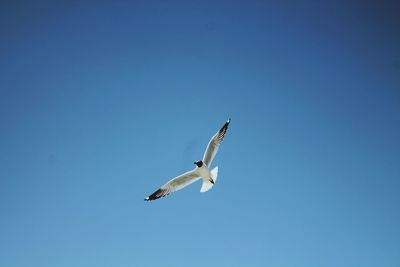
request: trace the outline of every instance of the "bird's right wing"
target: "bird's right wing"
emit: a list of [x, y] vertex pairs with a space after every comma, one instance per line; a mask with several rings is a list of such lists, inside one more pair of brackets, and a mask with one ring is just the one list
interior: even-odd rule
[[222, 143], [224, 137], [229, 125], [230, 121], [230, 119], [229, 118], [226, 122], [217, 133], [213, 136], [209, 142], [203, 157], [203, 162], [209, 167], [217, 152], [220, 144]]
[[144, 201], [148, 201], [157, 199], [165, 196], [171, 193], [179, 190], [191, 184], [201, 178], [198, 172], [197, 172], [195, 168], [194, 170], [187, 172], [172, 179], [165, 184], [152, 194], [144, 199], [146, 200]]

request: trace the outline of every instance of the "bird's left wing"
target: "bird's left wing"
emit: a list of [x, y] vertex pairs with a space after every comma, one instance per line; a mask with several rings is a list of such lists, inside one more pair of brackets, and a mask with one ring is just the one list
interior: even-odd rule
[[209, 167], [217, 152], [220, 144], [221, 144], [227, 131], [228, 127], [230, 123], [230, 119], [229, 118], [226, 122], [217, 133], [213, 136], [209, 142], [203, 157], [203, 162]]
[[194, 170], [187, 172], [172, 179], [165, 184], [152, 194], [144, 199], [146, 201], [154, 200], [165, 196], [171, 193], [179, 190], [191, 184], [201, 178], [198, 172], [194, 169]]

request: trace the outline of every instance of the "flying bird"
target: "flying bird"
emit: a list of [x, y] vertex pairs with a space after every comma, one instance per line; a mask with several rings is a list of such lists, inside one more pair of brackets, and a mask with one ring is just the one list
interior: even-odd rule
[[193, 163], [197, 166], [192, 170], [175, 177], [162, 186], [155, 192], [144, 199], [145, 201], [149, 201], [157, 199], [166, 196], [171, 193], [179, 190], [191, 184], [200, 179], [202, 179], [202, 186], [199, 192], [205, 192], [211, 189], [215, 183], [217, 179], [218, 171], [218, 165], [210, 171], [210, 166], [223, 140], [231, 120], [230, 117], [221, 128], [211, 139], [208, 144], [206, 149], [202, 160], [198, 160]]

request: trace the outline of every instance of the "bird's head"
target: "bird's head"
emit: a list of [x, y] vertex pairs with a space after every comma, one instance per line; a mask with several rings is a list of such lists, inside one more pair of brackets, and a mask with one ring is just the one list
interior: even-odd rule
[[196, 161], [193, 163], [197, 165], [197, 167], [201, 168], [203, 166], [203, 162], [200, 160]]

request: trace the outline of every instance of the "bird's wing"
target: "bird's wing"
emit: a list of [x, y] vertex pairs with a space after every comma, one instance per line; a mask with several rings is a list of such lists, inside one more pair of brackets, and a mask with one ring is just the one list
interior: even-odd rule
[[217, 152], [220, 144], [222, 143], [224, 137], [229, 125], [230, 121], [230, 119], [229, 118], [226, 122], [218, 132], [213, 136], [209, 142], [203, 157], [203, 162], [209, 167]]
[[144, 201], [148, 201], [157, 199], [165, 196], [171, 193], [179, 190], [191, 184], [201, 178], [198, 172], [197, 172], [195, 168], [194, 170], [187, 172], [172, 179], [165, 184], [152, 194], [144, 199], [146, 200]]

